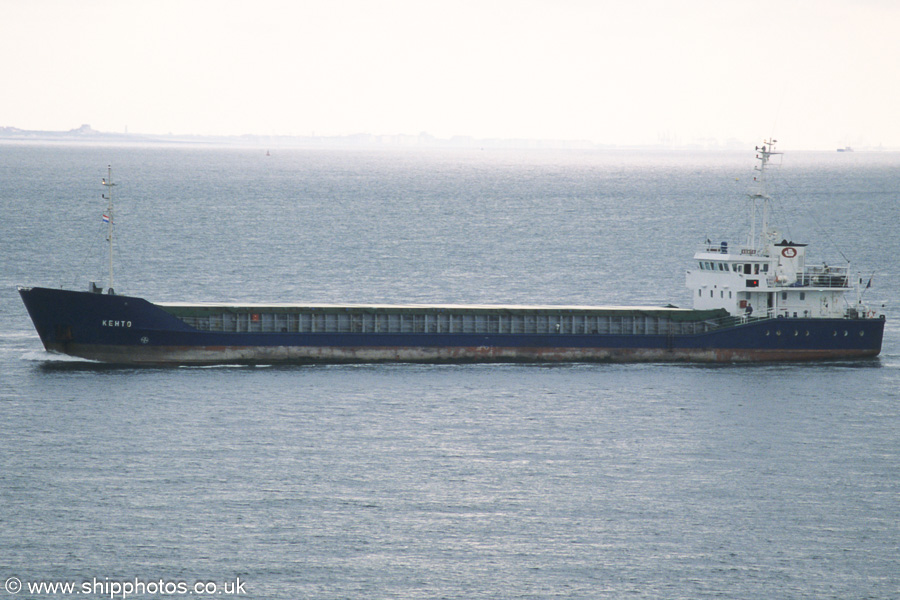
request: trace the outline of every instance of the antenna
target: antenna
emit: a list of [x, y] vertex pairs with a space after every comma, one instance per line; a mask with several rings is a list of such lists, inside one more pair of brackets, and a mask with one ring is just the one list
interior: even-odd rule
[[101, 197], [108, 200], [108, 208], [104, 218], [108, 226], [107, 238], [109, 251], [109, 271], [108, 294], [114, 294], [114, 290], [113, 285], [114, 281], [113, 262], [113, 224], [114, 220], [113, 207], [113, 198], [112, 189], [116, 184], [112, 182], [111, 169], [111, 165], [108, 165], [108, 173], [107, 177], [102, 179], [102, 185], [105, 186], [107, 191]]

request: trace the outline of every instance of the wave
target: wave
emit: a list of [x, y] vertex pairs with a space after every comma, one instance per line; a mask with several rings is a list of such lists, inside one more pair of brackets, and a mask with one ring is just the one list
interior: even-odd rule
[[34, 350], [26, 352], [20, 356], [21, 360], [46, 363], [73, 363], [96, 364], [102, 364], [96, 361], [43, 350]]
[[0, 340], [12, 340], [33, 339], [38, 340], [40, 339], [36, 332], [32, 331], [30, 332], [25, 331], [21, 332], [0, 333]]

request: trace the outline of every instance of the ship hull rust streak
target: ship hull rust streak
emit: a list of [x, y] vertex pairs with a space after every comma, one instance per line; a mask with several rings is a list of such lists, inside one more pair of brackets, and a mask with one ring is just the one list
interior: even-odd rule
[[879, 351], [868, 349], [851, 350], [833, 349], [759, 350], [737, 349], [574, 348], [504, 347], [316, 347], [294, 346], [164, 346], [140, 348], [133, 346], [101, 346], [51, 342], [47, 347], [49, 351], [106, 363], [154, 365], [277, 364], [392, 363], [504, 363], [529, 362], [560, 363], [583, 362], [693, 362], [697, 363], [815, 361], [875, 357]]

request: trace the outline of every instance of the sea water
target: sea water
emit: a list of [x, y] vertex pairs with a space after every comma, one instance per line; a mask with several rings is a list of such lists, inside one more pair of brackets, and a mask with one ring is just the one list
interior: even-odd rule
[[[740, 242], [746, 224], [745, 195], [752, 183], [753, 154], [589, 150], [285, 149], [118, 145], [101, 146], [4, 143], [0, 153], [0, 597], [167, 597], [207, 595], [287, 599], [456, 598], [896, 598], [900, 590], [900, 315], [895, 299], [900, 279], [900, 155], [892, 153], [788, 153], [772, 171], [771, 191], [779, 200], [773, 219], [791, 242], [810, 242], [809, 257], [860, 272], [867, 302], [887, 312], [883, 355], [874, 360], [762, 365], [415, 365], [179, 368], [113, 368], [46, 354], [15, 291], [16, 284], [87, 289], [88, 281], [107, 282], [108, 260], [101, 180], [113, 168], [115, 289], [157, 301], [553, 303], [690, 306], [683, 276], [698, 245], [706, 240]], [[80, 594], [37, 590], [40, 582], [73, 582]]]

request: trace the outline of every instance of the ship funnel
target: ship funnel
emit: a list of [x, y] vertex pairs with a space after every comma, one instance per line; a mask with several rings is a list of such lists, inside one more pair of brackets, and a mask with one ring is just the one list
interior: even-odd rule
[[773, 245], [777, 252], [778, 262], [776, 268], [776, 278], [779, 283], [790, 285], [796, 282], [799, 274], [803, 272], [805, 268], [805, 256], [806, 244], [797, 244], [783, 240], [783, 241]]

